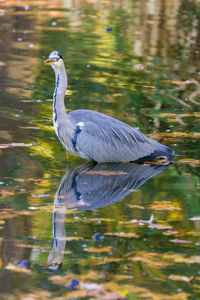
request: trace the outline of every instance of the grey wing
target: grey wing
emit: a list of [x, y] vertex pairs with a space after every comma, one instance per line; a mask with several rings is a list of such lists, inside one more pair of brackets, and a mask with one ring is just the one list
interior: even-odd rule
[[[98, 162], [123, 162], [134, 161], [151, 154], [155, 151], [156, 147], [150, 143], [148, 138], [135, 128], [133, 128], [122, 122], [102, 114], [95, 112], [85, 111], [85, 115], [83, 115], [81, 119], [81, 113], [79, 113], [79, 124], [81, 124], [81, 128], [80, 132], [77, 136], [75, 146], [77, 150], [89, 158], [94, 160]], [[71, 113], [73, 117], [78, 117]]]

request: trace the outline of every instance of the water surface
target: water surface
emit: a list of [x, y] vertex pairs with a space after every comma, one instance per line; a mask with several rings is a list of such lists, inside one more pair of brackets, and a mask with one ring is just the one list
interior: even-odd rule
[[[46, 299], [50, 297], [64, 299], [164, 299], [198, 299], [200, 290], [200, 242], [199, 151], [200, 147], [199, 118], [200, 71], [199, 58], [199, 38], [200, 6], [198, 1], [42, 1], [2, 1], [0, 8], [0, 47], [1, 51], [0, 66], [0, 161], [0, 299]], [[43, 61], [53, 49], [60, 51], [63, 55], [69, 79], [69, 84], [65, 103], [68, 111], [80, 108], [96, 110], [117, 118], [133, 126], [139, 127], [141, 131], [152, 138], [173, 148], [176, 154], [174, 163], [167, 165], [106, 164], [94, 165], [64, 152], [54, 132], [52, 124], [52, 97], [54, 86], [54, 73]], [[80, 282], [74, 289], [69, 286], [73, 277]], [[28, 260], [30, 267], [25, 269]]]

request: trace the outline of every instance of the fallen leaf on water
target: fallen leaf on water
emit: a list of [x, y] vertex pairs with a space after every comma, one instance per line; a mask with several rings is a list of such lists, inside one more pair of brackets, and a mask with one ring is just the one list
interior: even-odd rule
[[21, 272], [29, 274], [31, 273], [30, 269], [24, 268], [23, 268], [20, 266], [16, 265], [12, 263], [9, 263], [6, 267], [6, 269], [12, 271], [17, 272]]
[[34, 195], [31, 195], [31, 197], [36, 198], [41, 198], [48, 197], [51, 195], [49, 194], [38, 194]]
[[144, 210], [145, 208], [144, 207], [139, 205], [135, 205], [129, 204], [130, 205], [126, 205], [131, 208], [135, 208]]
[[7, 196], [17, 195], [16, 194], [16, 192], [3, 189], [0, 191], [1, 197], [2, 198], [3, 198]]
[[64, 240], [69, 241], [73, 241], [82, 240], [82, 237], [75, 236], [71, 236], [67, 237], [68, 236], [64, 237], [58, 237], [57, 240], [62, 241], [60, 240], [66, 241]]
[[179, 233], [176, 231], [168, 230], [164, 232], [163, 231], [163, 235], [169, 236], [172, 235], [176, 235]]
[[97, 248], [89, 247], [91, 248], [86, 248], [85, 251], [97, 253], [108, 252], [109, 252], [114, 248], [111, 246], [104, 246], [106, 247]]
[[0, 144], [0, 149], [10, 148], [15, 147], [29, 147], [35, 145], [33, 143], [29, 144], [21, 143], [12, 143], [8, 144]]
[[104, 260], [104, 262], [118, 262], [123, 260], [123, 258], [109, 257], [105, 257]]
[[148, 227], [148, 228], [159, 229], [161, 230], [166, 229], [170, 229], [173, 227], [169, 225], [157, 224], [150, 224]]
[[39, 178], [34, 178], [30, 177], [32, 178], [14, 178], [15, 181], [24, 182], [24, 181], [29, 182], [29, 181], [34, 182], [38, 182], [42, 180]]
[[187, 257], [183, 254], [175, 253], [165, 253], [167, 254], [163, 254], [163, 258], [174, 262], [177, 263], [185, 263], [187, 264], [200, 263], [200, 256], [193, 256]]
[[189, 240], [188, 240], [174, 239], [169, 241], [172, 241], [170, 242], [177, 243], [187, 243], [188, 244], [193, 242]]
[[[102, 273], [102, 275], [93, 270], [90, 270], [89, 272], [85, 274], [81, 274], [80, 278], [82, 279], [80, 280], [98, 280], [105, 277], [104, 276]], [[74, 276], [75, 278], [75, 275]]]
[[163, 260], [162, 256], [157, 253], [153, 252], [149, 252], [142, 251], [138, 252], [135, 252], [135, 256], [134, 257], [130, 257], [129, 260], [134, 261], [134, 262], [139, 261], [143, 263], [148, 265], [153, 268], [165, 268], [167, 266], [171, 265], [172, 263], [168, 261]]
[[100, 291], [104, 291], [103, 287], [99, 284], [95, 283], [86, 283], [82, 282], [84, 283], [80, 283], [80, 289], [93, 290]]
[[128, 174], [127, 172], [119, 171], [115, 171], [103, 170], [95, 171], [89, 170], [91, 171], [86, 171], [85, 174], [94, 175], [98, 174], [99, 175], [107, 176], [118, 175], [124, 175]]
[[16, 245], [16, 247], [25, 248], [37, 249], [41, 249], [41, 247], [40, 246], [28, 244], [22, 243], [17, 242]]
[[39, 208], [35, 206], [29, 206], [28, 209], [31, 210], [38, 210]]
[[187, 81], [173, 80], [167, 80], [173, 84], [178, 85], [186, 85], [191, 84], [194, 82], [187, 80]]
[[114, 233], [105, 233], [105, 235], [114, 236], [123, 237], [127, 238], [125, 237], [130, 238], [136, 238], [139, 236], [137, 234], [133, 232], [129, 233], [121, 232], [118, 232]]
[[9, 219], [15, 217], [16, 217], [16, 212], [12, 209], [1, 209], [0, 212], [0, 219]]
[[172, 275], [169, 275], [168, 279], [170, 279], [176, 281], [182, 281], [186, 282], [191, 283], [194, 278], [194, 276], [189, 277], [180, 275], [176, 275], [170, 274]]
[[118, 220], [107, 218], [94, 218], [85, 220], [83, 221], [92, 222], [118, 222]]
[[164, 201], [160, 202], [156, 201], [155, 203], [149, 206], [150, 209], [161, 210], [180, 210], [182, 209], [178, 206], [177, 205], [179, 204], [172, 204], [172, 203], [168, 201]]
[[68, 276], [52, 275], [54, 276], [51, 276], [47, 279], [53, 282], [54, 284], [63, 285], [67, 284], [71, 281], [70, 280]]

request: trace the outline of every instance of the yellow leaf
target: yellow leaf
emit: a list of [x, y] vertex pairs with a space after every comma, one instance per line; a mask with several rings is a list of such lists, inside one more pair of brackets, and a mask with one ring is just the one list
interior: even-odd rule
[[150, 209], [161, 210], [181, 210], [181, 209], [178, 205], [178, 203], [172, 204], [172, 203], [168, 201], [164, 201], [160, 202], [156, 201], [157, 202], [153, 202], [155, 203], [149, 206]]
[[129, 233], [122, 232], [119, 232], [115, 233], [105, 233], [105, 235], [114, 236], [125, 237], [132, 238], [136, 238], [139, 236], [137, 234], [133, 232]]
[[95, 248], [91, 247], [86, 249], [88, 250], [85, 249], [85, 251], [97, 253], [108, 252], [109, 252], [114, 248], [111, 246], [106, 246], [104, 247], [99, 248]]
[[191, 283], [191, 282], [194, 278], [194, 276], [189, 277], [180, 275], [175, 275], [171, 274], [168, 278], [175, 281], [184, 281], [190, 283]]

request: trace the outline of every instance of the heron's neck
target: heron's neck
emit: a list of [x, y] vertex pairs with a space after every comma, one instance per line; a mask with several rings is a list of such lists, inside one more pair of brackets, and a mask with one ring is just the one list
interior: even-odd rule
[[67, 77], [64, 65], [58, 70], [54, 70], [55, 72], [55, 87], [53, 99], [53, 108], [54, 118], [56, 114], [62, 116], [67, 115], [65, 109], [64, 102], [64, 98], [67, 87]]
[[71, 147], [71, 141], [70, 137], [73, 135], [74, 125], [68, 114], [66, 112], [64, 102], [64, 98], [67, 87], [67, 77], [65, 69], [64, 64], [60, 66], [59, 70], [54, 69], [56, 82], [55, 87], [53, 99], [53, 118], [54, 128], [57, 135], [63, 145], [67, 150], [72, 152]]

